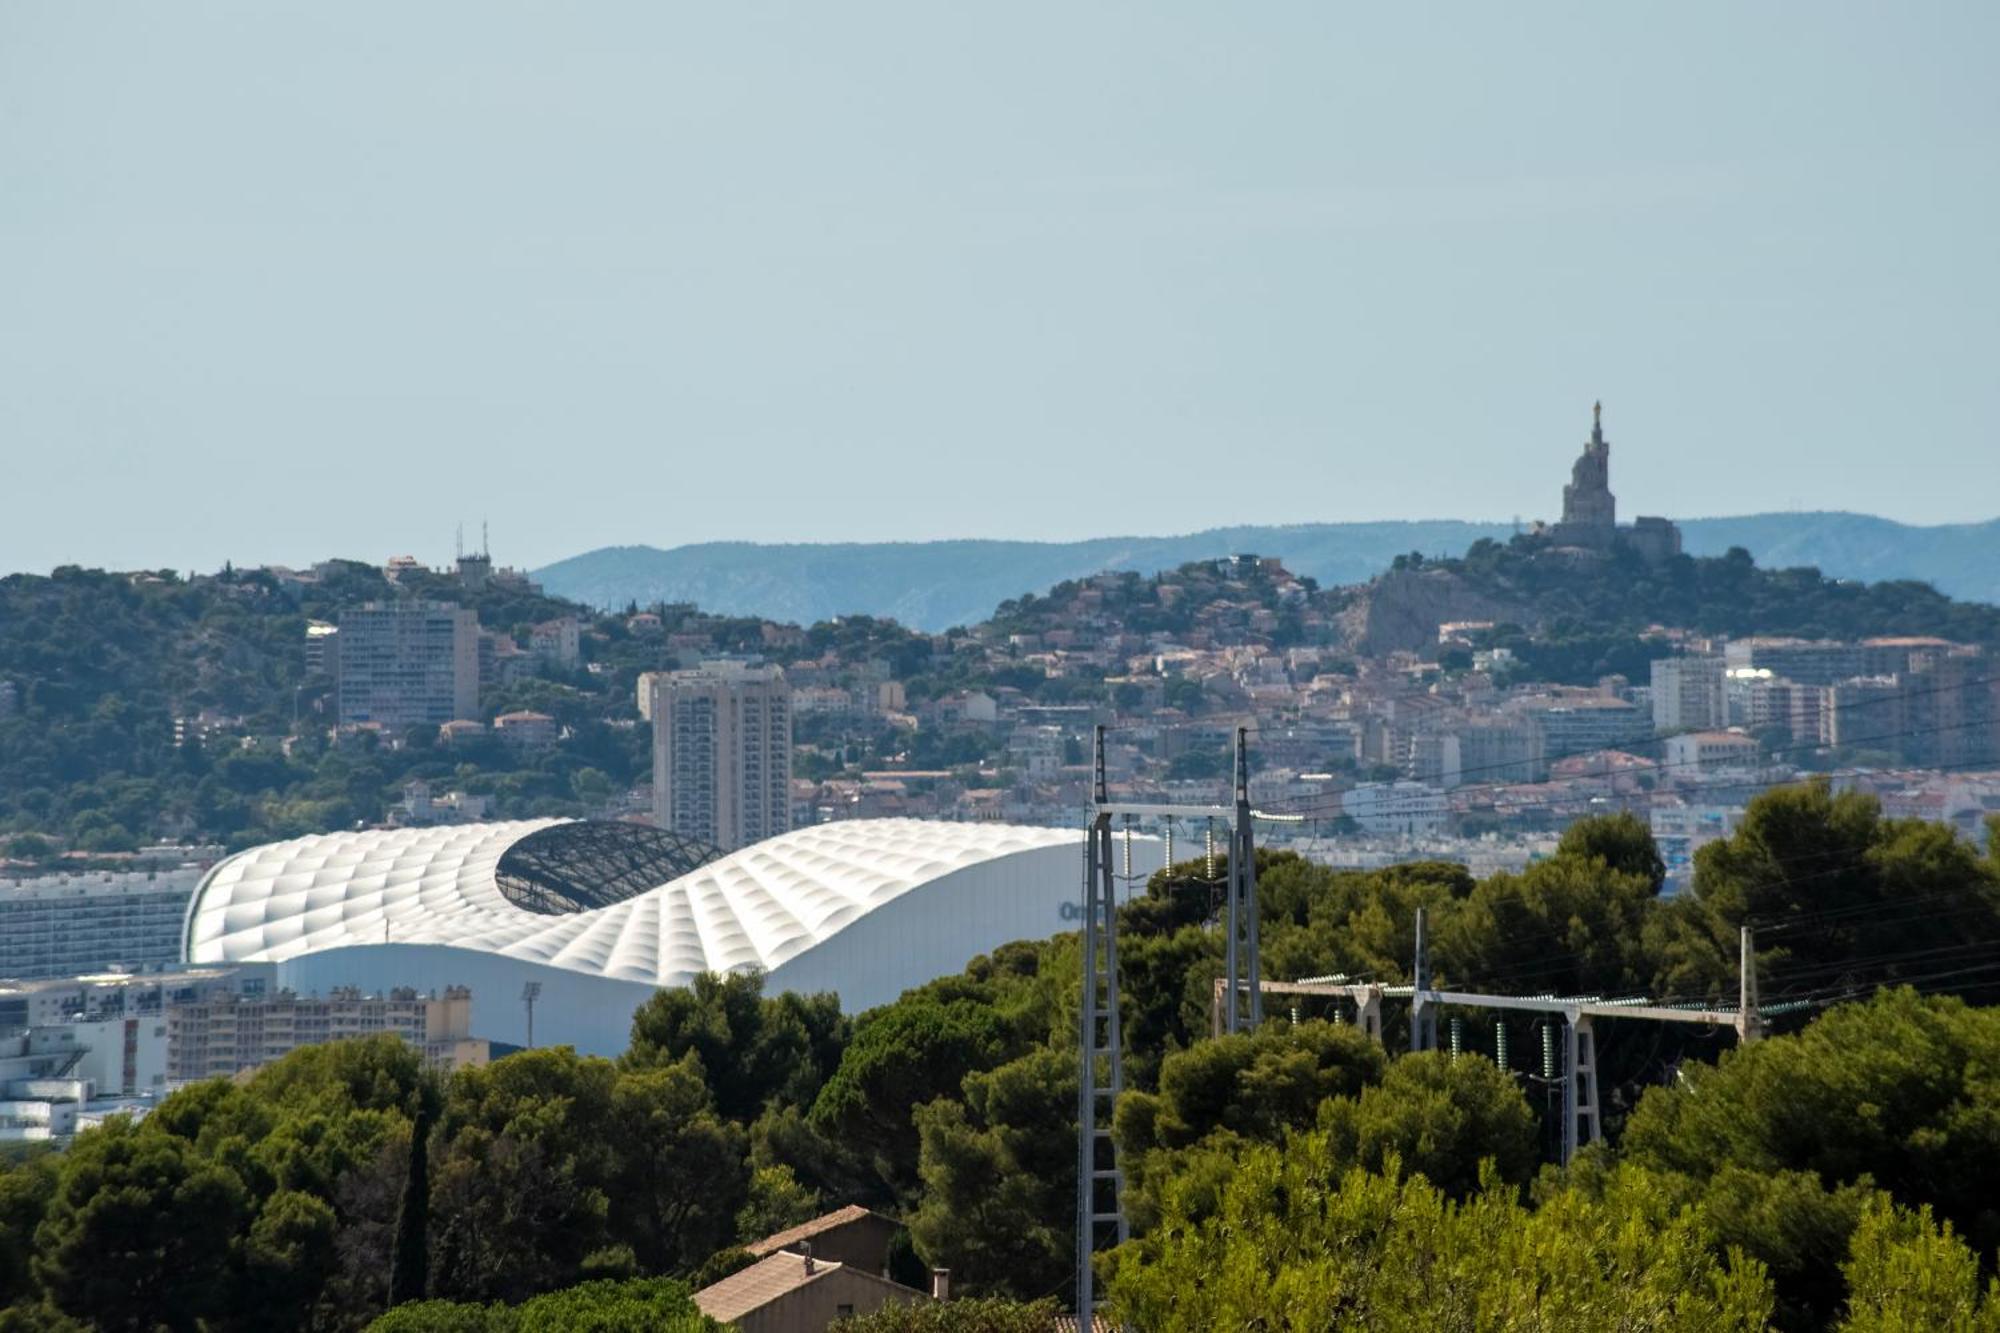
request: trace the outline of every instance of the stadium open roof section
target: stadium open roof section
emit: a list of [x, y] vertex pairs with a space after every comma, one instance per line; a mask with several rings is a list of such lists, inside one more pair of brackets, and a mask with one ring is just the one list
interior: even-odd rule
[[[544, 983], [534, 1014], [537, 1039], [609, 1056], [627, 1045], [631, 1013], [657, 987], [685, 985], [702, 972], [765, 971], [768, 990], [835, 991], [850, 1012], [883, 1003], [1008, 941], [1074, 929], [1082, 872], [1080, 830], [898, 819], [843, 821], [793, 831], [726, 855], [646, 826], [546, 820], [332, 833], [250, 848], [215, 865], [192, 895], [182, 954], [189, 963], [272, 962], [280, 984], [305, 994], [341, 987], [472, 987], [474, 1033], [504, 1043], [525, 1041], [524, 983]], [[1156, 839], [1135, 840], [1135, 871], [1150, 874], [1162, 854]]]
[[500, 856], [495, 873], [496, 884], [507, 900], [529, 911], [552, 914], [594, 910], [630, 898], [673, 880], [721, 857], [721, 851], [709, 844], [629, 821], [568, 821], [544, 827], [512, 843]]

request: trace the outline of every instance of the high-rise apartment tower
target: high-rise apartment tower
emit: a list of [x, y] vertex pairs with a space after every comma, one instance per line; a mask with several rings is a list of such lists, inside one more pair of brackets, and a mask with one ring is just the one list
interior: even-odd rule
[[415, 725], [431, 725], [478, 717], [479, 690], [478, 622], [476, 612], [452, 604], [413, 600], [368, 603], [341, 611], [337, 641], [338, 720], [342, 723], [377, 723], [394, 734]]
[[653, 725], [654, 819], [661, 827], [731, 851], [790, 829], [791, 725], [790, 690], [781, 668], [718, 660], [693, 669], [643, 675], [639, 687]]

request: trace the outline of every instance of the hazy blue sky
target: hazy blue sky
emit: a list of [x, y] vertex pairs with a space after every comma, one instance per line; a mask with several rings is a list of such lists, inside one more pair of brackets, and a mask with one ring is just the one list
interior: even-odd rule
[[1552, 515], [1595, 397], [1603, 397], [1621, 511], [1685, 515], [1842, 506], [1928, 523], [2000, 514], [2000, 4], [1535, 5], [739, 3], [95, 3], [0, 1], [0, 569], [311, 561], [331, 553], [447, 559], [455, 523], [491, 520], [496, 559], [534, 564], [606, 543], [1171, 533], [1225, 522]]

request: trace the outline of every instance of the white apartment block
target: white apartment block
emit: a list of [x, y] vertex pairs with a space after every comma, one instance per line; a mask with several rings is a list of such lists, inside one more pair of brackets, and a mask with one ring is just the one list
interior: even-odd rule
[[731, 851], [791, 829], [792, 692], [781, 668], [718, 660], [692, 670], [647, 674], [640, 683], [653, 728], [654, 820], [660, 827]]
[[1654, 732], [1661, 734], [1718, 729], [1728, 725], [1728, 697], [1725, 685], [1726, 660], [1718, 655], [1657, 658], [1651, 664], [1651, 707]]
[[205, 869], [190, 866], [155, 872], [100, 872], [51, 875], [0, 881], [0, 978], [31, 979], [69, 976], [114, 968], [137, 969], [173, 964], [180, 956], [180, 933], [189, 900]]
[[435, 725], [478, 716], [480, 672], [477, 613], [448, 603], [420, 601], [370, 602], [342, 610], [337, 637], [338, 720], [341, 724], [376, 723], [393, 734], [415, 725]]
[[1342, 812], [1355, 820], [1363, 832], [1370, 835], [1414, 837], [1434, 834], [1442, 829], [1449, 816], [1449, 803], [1443, 792], [1417, 782], [1398, 782], [1391, 784], [1365, 784], [1342, 794]]

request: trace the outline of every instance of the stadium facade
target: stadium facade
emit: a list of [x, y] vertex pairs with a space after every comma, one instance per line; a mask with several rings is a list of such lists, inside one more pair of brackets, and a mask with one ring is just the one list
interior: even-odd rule
[[[1080, 830], [889, 819], [845, 821], [795, 830], [728, 854], [640, 824], [544, 820], [316, 835], [248, 849], [213, 866], [189, 902], [181, 952], [188, 963], [272, 962], [279, 986], [299, 991], [471, 988], [473, 1033], [496, 1042], [528, 1043], [526, 987], [539, 983], [533, 1007], [534, 1044], [569, 1044], [586, 1053], [615, 1055], [627, 1045], [632, 1012], [658, 988], [688, 985], [701, 972], [763, 971], [769, 993], [835, 991], [849, 1012], [877, 1005], [1011, 940], [1042, 937], [1075, 927], [1082, 881]], [[1148, 875], [1162, 859], [1158, 840], [1137, 837], [1131, 849], [1135, 874]]]

